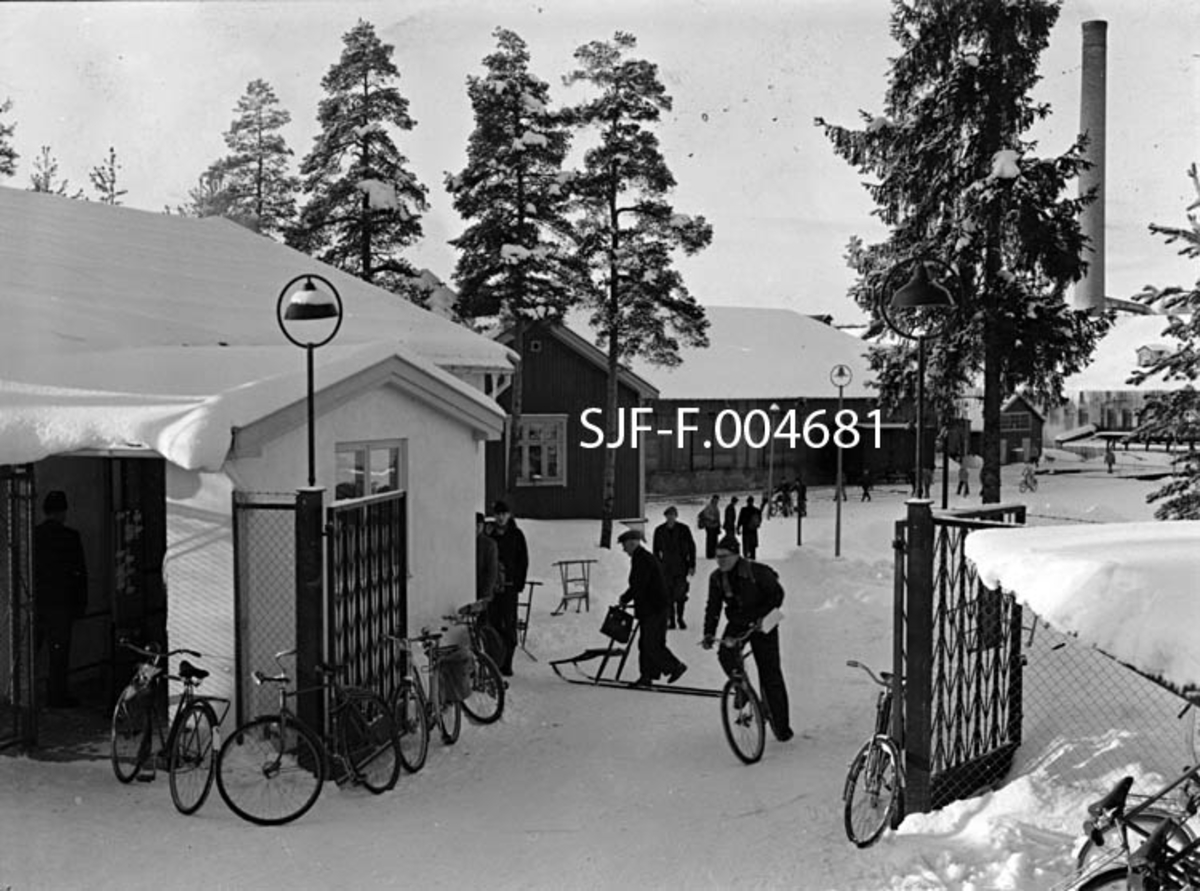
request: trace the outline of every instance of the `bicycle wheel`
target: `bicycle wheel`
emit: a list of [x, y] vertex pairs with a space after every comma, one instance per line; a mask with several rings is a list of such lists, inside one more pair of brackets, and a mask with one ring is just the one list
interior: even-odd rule
[[311, 808], [320, 794], [325, 776], [325, 766], [321, 744], [311, 732], [294, 721], [277, 715], [257, 718], [235, 730], [221, 747], [217, 764], [217, 787], [222, 798], [232, 811], [245, 820], [260, 825], [280, 825], [298, 818]]
[[187, 815], [195, 813], [204, 803], [211, 789], [215, 771], [216, 718], [210, 706], [201, 700], [188, 705], [175, 719], [168, 763], [170, 788], [173, 802], [180, 813]]
[[152, 714], [150, 699], [147, 691], [132, 692], [131, 688], [126, 688], [115, 706], [111, 723], [111, 761], [116, 778], [123, 783], [131, 783], [151, 755], [152, 725]]
[[[1134, 849], [1154, 832], [1163, 821], [1179, 819], [1168, 812], [1152, 808], [1149, 808], [1124, 820], [1131, 828], [1128, 835], [1130, 849]], [[1185, 824], [1176, 821], [1168, 833], [1167, 845], [1170, 851], [1178, 852], [1189, 845], [1195, 837]], [[1084, 843], [1077, 857], [1077, 868], [1081, 873], [1091, 862], [1108, 855], [1112, 847], [1098, 848], [1089, 837]]]
[[1127, 867], [1122, 866], [1112, 868], [1099, 873], [1078, 886], [1078, 891], [1125, 891], [1130, 887]]
[[374, 794], [380, 794], [394, 787], [401, 768], [395, 725], [389, 706], [381, 696], [368, 690], [347, 691], [349, 698], [340, 725], [343, 749], [358, 781]]
[[485, 623], [478, 628], [478, 649], [485, 653], [498, 666], [503, 658], [506, 651], [506, 646], [498, 632], [492, 625]]
[[422, 687], [406, 677], [397, 687], [392, 698], [391, 709], [398, 736], [400, 762], [408, 772], [415, 773], [422, 768], [426, 760], [429, 744], [429, 729], [426, 699]]
[[898, 758], [894, 746], [887, 740], [877, 737], [866, 742], [852, 761], [846, 780], [844, 791], [845, 808], [844, 813], [845, 830], [850, 841], [860, 848], [866, 847], [876, 842], [898, 811], [900, 792], [900, 778]]
[[746, 764], [756, 763], [762, 756], [765, 744], [765, 722], [761, 704], [754, 690], [745, 678], [729, 679], [722, 692], [721, 705], [722, 721], [726, 738], [737, 757]]
[[437, 719], [441, 732], [442, 742], [447, 745], [452, 745], [458, 740], [461, 728], [462, 710], [461, 702], [456, 701], [448, 701], [445, 696], [445, 688], [439, 682], [437, 695], [439, 705]]
[[472, 689], [470, 695], [461, 703], [462, 709], [468, 717], [480, 724], [489, 724], [499, 720], [503, 712], [505, 700], [505, 683], [496, 664], [486, 653], [475, 649], [471, 683]]

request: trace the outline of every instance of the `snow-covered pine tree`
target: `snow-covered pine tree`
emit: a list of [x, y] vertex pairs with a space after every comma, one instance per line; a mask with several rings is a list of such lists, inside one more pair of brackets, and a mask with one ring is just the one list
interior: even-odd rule
[[420, 213], [428, 209], [425, 188], [407, 168], [408, 159], [398, 150], [387, 129], [389, 125], [408, 132], [416, 123], [408, 114], [409, 102], [393, 84], [400, 74], [392, 59], [394, 47], [380, 42], [371, 23], [361, 20], [343, 36], [344, 52], [321, 81], [327, 95], [319, 102], [318, 119], [322, 129], [300, 167], [305, 193], [309, 196], [296, 226], [288, 233], [286, 242], [308, 254], [359, 277], [421, 302], [410, 282], [417, 272], [399, 253], [422, 236]]
[[[1044, 0], [894, 0], [890, 30], [901, 51], [893, 61], [882, 114], [862, 113], [864, 127], [856, 130], [817, 120], [841, 157], [873, 179], [866, 184], [880, 218], [893, 229], [889, 240], [868, 247], [852, 243], [849, 260], [859, 275], [851, 296], [875, 318], [874, 334], [883, 330], [877, 307], [878, 292], [890, 268], [922, 254], [943, 261], [957, 269], [956, 307], [946, 334], [928, 342], [930, 399], [940, 417], [950, 417], [960, 389], [983, 372], [983, 502], [1000, 501], [1000, 407], [1003, 399], [1019, 389], [1043, 405], [1060, 399], [1063, 378], [1084, 366], [1110, 321], [1067, 308], [1066, 289], [1085, 272], [1078, 216], [1087, 199], [1065, 198], [1068, 183], [1084, 165], [1081, 140], [1056, 157], [1040, 158], [1025, 133], [1051, 109], [1029, 97], [1038, 79], [1038, 61], [1060, 12], [1060, 3]], [[883, 400], [892, 405], [913, 395], [912, 349], [892, 347], [873, 352]]]
[[42, 145], [38, 155], [33, 162], [33, 171], [30, 175], [30, 191], [49, 193], [72, 198], [79, 199], [83, 197], [83, 189], [76, 189], [73, 193], [67, 194], [70, 188], [68, 180], [58, 176], [59, 164], [58, 159], [53, 155], [49, 146]]
[[[1156, 287], [1148, 284], [1134, 299], [1154, 306], [1168, 314], [1163, 334], [1179, 339], [1180, 347], [1135, 373], [1129, 382], [1138, 386], [1153, 377], [1193, 382], [1181, 389], [1148, 401], [1139, 419], [1137, 434], [1140, 438], [1185, 444], [1186, 448], [1174, 456], [1175, 478], [1147, 496], [1148, 502], [1161, 501], [1154, 515], [1160, 520], [1200, 519], [1200, 452], [1196, 449], [1200, 434], [1200, 397], [1193, 384], [1200, 375], [1200, 283], [1199, 279], [1189, 289], [1178, 286]], [[1150, 231], [1164, 237], [1166, 244], [1179, 244], [1179, 255], [1200, 261], [1200, 219], [1193, 211], [1200, 207], [1200, 175], [1194, 163], [1187, 171], [1198, 197], [1187, 207], [1187, 227], [1150, 224]]]
[[[459, 295], [456, 311], [465, 319], [498, 315], [514, 332], [513, 348], [521, 355], [526, 324], [533, 320], [560, 319], [576, 294], [570, 280], [578, 278], [574, 251], [567, 246], [569, 226], [564, 214], [571, 176], [561, 168], [571, 140], [563, 120], [549, 108], [549, 85], [529, 71], [530, 56], [525, 42], [513, 31], [496, 28], [497, 49], [483, 59], [486, 74], [467, 77], [467, 91], [475, 116], [475, 127], [468, 140], [468, 163], [459, 173], [446, 175], [446, 186], [458, 214], [469, 223], [463, 234], [450, 242], [460, 250], [454, 276]], [[516, 365], [510, 395], [510, 456], [506, 490], [513, 492], [521, 472], [520, 431], [523, 378], [520, 364]]]
[[230, 153], [213, 164], [206, 172], [219, 178], [224, 195], [213, 203], [222, 207], [221, 214], [263, 234], [277, 238], [282, 236], [296, 216], [296, 196], [300, 183], [298, 177], [288, 172], [289, 158], [294, 154], [279, 131], [291, 121], [291, 114], [281, 107], [272, 87], [261, 78], [249, 82], [234, 110], [236, 116], [223, 136]]
[[89, 174], [89, 178], [93, 187], [98, 194], [98, 200], [102, 203], [117, 206], [121, 204], [120, 198], [127, 194], [127, 190], [117, 188], [118, 171], [121, 167], [117, 160], [114, 148], [110, 146], [109, 152], [101, 164], [93, 167]]
[[[10, 177], [16, 174], [16, 161], [19, 156], [11, 142], [15, 129], [15, 123], [6, 123], [0, 118], [0, 176]], [[12, 99], [6, 98], [0, 105], [0, 117], [7, 114], [12, 108]]]
[[[578, 48], [574, 55], [579, 66], [563, 79], [567, 85], [580, 83], [592, 86], [597, 94], [567, 110], [574, 127], [595, 136], [598, 141], [584, 152], [583, 169], [573, 183], [573, 217], [577, 250], [587, 272], [581, 284], [582, 304], [591, 311], [590, 322], [607, 351], [608, 371], [605, 414], [606, 440], [613, 440], [617, 417], [618, 371], [621, 363], [639, 355], [664, 366], [679, 364], [678, 345], [706, 346], [708, 322], [703, 309], [690, 294], [672, 261], [675, 250], [692, 254], [710, 245], [713, 229], [703, 217], [678, 214], [666, 199], [675, 182], [652, 128], [673, 105], [652, 62], [625, 56], [637, 46], [634, 35], [618, 31], [610, 42], [594, 41]], [[607, 448], [604, 474], [600, 547], [610, 548], [615, 496], [615, 450]]]

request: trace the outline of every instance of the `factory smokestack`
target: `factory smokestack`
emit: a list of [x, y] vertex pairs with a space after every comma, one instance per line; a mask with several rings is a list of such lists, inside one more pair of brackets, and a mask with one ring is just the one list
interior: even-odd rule
[[1095, 189], [1095, 199], [1082, 211], [1081, 222], [1082, 233], [1090, 240], [1083, 259], [1089, 264], [1087, 274], [1076, 286], [1075, 307], [1096, 313], [1105, 307], [1105, 190], [1107, 21], [1094, 20], [1082, 23], [1082, 44], [1080, 132], [1088, 137], [1084, 156], [1092, 165], [1079, 176], [1079, 191], [1081, 196]]

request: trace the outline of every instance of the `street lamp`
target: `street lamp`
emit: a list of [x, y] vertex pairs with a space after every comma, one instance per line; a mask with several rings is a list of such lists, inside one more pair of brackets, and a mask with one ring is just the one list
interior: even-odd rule
[[[953, 269], [941, 260], [918, 256], [912, 260], [900, 263], [893, 267], [885, 277], [879, 300], [879, 307], [882, 318], [891, 330], [903, 339], [916, 340], [918, 349], [916, 425], [915, 469], [917, 498], [926, 498], [923, 470], [924, 384], [926, 359], [925, 342], [927, 338], [940, 336], [946, 329], [954, 302], [952, 295], [946, 287], [930, 277], [929, 265], [940, 267], [948, 280], [952, 280], [955, 274]], [[913, 270], [907, 283], [892, 293], [891, 286], [911, 262]]]
[[769, 407], [771, 415], [771, 422], [769, 454], [768, 493], [767, 515], [770, 516], [771, 507], [773, 504], [773, 473], [775, 442], [774, 431], [776, 427], [775, 420], [781, 407], [773, 401]]
[[[314, 381], [314, 350], [332, 341], [340, 328], [343, 316], [342, 301], [336, 288], [326, 279], [319, 275], [307, 273], [295, 277], [286, 284], [278, 297], [276, 311], [278, 325], [286, 338], [292, 343], [306, 350], [307, 387], [308, 487], [314, 487], [316, 483], [315, 464]], [[309, 322], [336, 319], [324, 338], [296, 337], [284, 322], [302, 322], [305, 336], [321, 332], [321, 328], [315, 332], [308, 330]], [[328, 289], [328, 293], [318, 288], [313, 280], [321, 283]], [[303, 287], [293, 290], [302, 279]]]

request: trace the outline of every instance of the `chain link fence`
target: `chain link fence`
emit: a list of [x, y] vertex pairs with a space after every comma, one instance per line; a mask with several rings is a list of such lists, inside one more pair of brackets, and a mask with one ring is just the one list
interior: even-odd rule
[[[273, 654], [296, 647], [295, 493], [264, 493], [239, 491], [234, 493], [233, 519], [235, 597], [237, 724], [256, 714], [275, 711], [278, 703], [276, 687], [261, 687], [252, 681], [249, 674], [256, 669], [269, 674], [279, 671]], [[288, 658], [283, 662], [289, 672], [294, 671], [294, 660]]]

